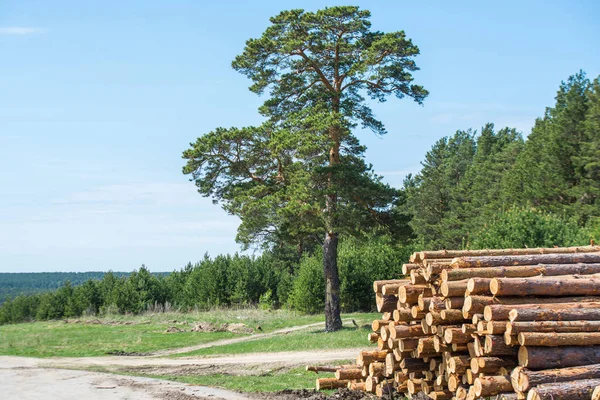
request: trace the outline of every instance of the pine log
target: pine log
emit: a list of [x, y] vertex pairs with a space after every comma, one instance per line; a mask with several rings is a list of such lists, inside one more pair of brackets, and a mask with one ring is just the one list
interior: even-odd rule
[[490, 296], [466, 296], [463, 306], [463, 311], [478, 313], [482, 313], [485, 307], [489, 305], [511, 305], [516, 304], [520, 305], [529, 304], [533, 304], [542, 306], [544, 304], [569, 303], [581, 303], [600, 302], [600, 297], [504, 297], [498, 298]]
[[579, 309], [585, 308], [586, 309], [596, 309], [600, 303], [594, 302], [564, 302], [560, 303], [525, 304], [495, 304], [484, 307], [484, 317], [486, 321], [501, 321], [509, 319], [510, 313], [513, 309], [521, 310], [522, 309], [549, 310], [556, 310]]
[[509, 318], [511, 322], [518, 321], [576, 321], [580, 320], [595, 321], [600, 321], [600, 308], [589, 308], [567, 309], [531, 309], [514, 309], [510, 311]]
[[454, 323], [462, 323], [464, 320], [464, 318], [461, 310], [443, 310], [441, 311], [440, 312], [440, 316], [445, 324]]
[[489, 267], [510, 266], [525, 265], [548, 264], [565, 264], [588, 263], [600, 263], [600, 253], [582, 253], [578, 254], [553, 254], [521, 255], [492, 256], [478, 257], [464, 257], [452, 259], [452, 268], [476, 268]]
[[306, 371], [315, 372], [315, 373], [324, 372], [335, 372], [341, 367], [337, 366], [315, 366], [307, 365], [306, 367]]
[[411, 307], [411, 315], [414, 321], [415, 320], [422, 319], [426, 315], [426, 311], [421, 311], [417, 305]]
[[436, 351], [434, 347], [434, 338], [432, 337], [421, 337], [423, 338], [419, 338], [419, 341], [416, 349], [418, 354], [431, 353], [435, 353]]
[[440, 277], [443, 282], [448, 281], [454, 281], [475, 278], [520, 278], [540, 276], [580, 275], [587, 275], [600, 273], [600, 263], [584, 264], [586, 263], [578, 263], [576, 264], [543, 264], [519, 266], [507, 266], [480, 268], [469, 268], [447, 269], [440, 272]]
[[376, 293], [376, 301], [377, 311], [383, 313], [387, 312], [391, 312], [397, 308], [398, 297], [391, 295], [385, 296], [380, 293]]
[[449, 344], [454, 343], [460, 344], [464, 344], [472, 341], [471, 333], [464, 333], [461, 326], [461, 328], [448, 328], [444, 330], [444, 341]]
[[596, 386], [592, 393], [592, 396], [591, 400], [600, 400], [600, 386]]
[[397, 325], [399, 326], [390, 327], [389, 332], [390, 330], [390, 337], [393, 339], [399, 339], [419, 337], [424, 336], [425, 334], [422, 329], [422, 325]]
[[436, 297], [431, 297], [431, 302], [430, 300], [428, 311], [440, 311], [446, 308], [445, 303], [445, 299], [441, 297], [435, 296]]
[[505, 332], [503, 336], [504, 336], [504, 340], [506, 345], [512, 346], [519, 345], [518, 336], [509, 334], [508, 332]]
[[542, 278], [493, 278], [490, 283], [490, 289], [493, 295], [498, 296], [591, 296], [600, 295], [600, 276], [596, 275], [587, 275], [583, 278], [579, 276], [575, 275], [573, 276], [566, 276]]
[[406, 276], [408, 276], [412, 270], [417, 269], [418, 269], [422, 266], [420, 264], [412, 263], [404, 263], [402, 267], [402, 274]]
[[399, 289], [398, 295], [398, 299], [401, 303], [410, 304], [416, 304], [421, 293], [424, 296], [432, 296], [433, 294], [432, 289], [425, 285], [414, 285], [410, 284], [404, 286]]
[[414, 253], [410, 258], [416, 260], [410, 262], [418, 262], [426, 260], [445, 258], [467, 257], [488, 256], [517, 255], [553, 254], [561, 254], [584, 253], [595, 252], [600, 251], [600, 246], [579, 246], [577, 247], [545, 248], [527, 248], [505, 249], [462, 250], [451, 250], [425, 251]]
[[459, 296], [457, 297], [447, 297], [445, 300], [445, 308], [448, 310], [454, 309], [457, 310], [463, 309], [462, 308], [464, 304], [465, 298], [464, 296]]
[[338, 369], [335, 371], [335, 375], [336, 379], [341, 380], [347, 380], [362, 379], [362, 370], [358, 368], [355, 368], [351, 369]]
[[600, 385], [600, 379], [584, 379], [586, 380], [581, 380], [543, 385], [530, 390], [527, 395], [527, 400], [589, 400], [596, 386]]
[[486, 324], [486, 330], [488, 334], [495, 335], [503, 334], [506, 330], [507, 323], [506, 323], [502, 321], [488, 321]]
[[444, 270], [451, 268], [451, 260], [449, 261], [436, 261], [428, 262], [426, 266], [426, 270], [428, 275], [437, 275], [441, 274]]
[[373, 331], [377, 333], [379, 333], [381, 329], [382, 326], [386, 326], [389, 325], [389, 321], [381, 320], [374, 320], [371, 325]]
[[408, 338], [404, 339], [400, 339], [399, 341], [398, 348], [402, 351], [404, 352], [411, 351], [417, 348], [419, 342], [419, 338]]
[[464, 323], [461, 328], [462, 332], [467, 334], [471, 334], [474, 333], [477, 329], [477, 325], [474, 324]]
[[471, 278], [467, 280], [467, 289], [465, 293], [467, 295], [481, 295], [490, 293], [490, 286], [491, 278], [482, 278], [476, 277], [478, 278]]
[[440, 286], [440, 294], [444, 297], [451, 297], [464, 296], [467, 289], [468, 280], [461, 280], [463, 281], [443, 282]]
[[392, 313], [393, 320], [397, 322], [409, 322], [414, 320], [412, 316], [412, 312], [411, 309], [407, 308], [403, 308], [401, 309], [395, 309]]
[[356, 361], [357, 366], [362, 367], [376, 361], [384, 361], [389, 351], [385, 351], [378, 350], [376, 351], [361, 351], [357, 357], [357, 363]]
[[509, 376], [487, 376], [476, 378], [474, 382], [475, 391], [475, 395], [479, 397], [485, 397], [495, 395], [501, 393], [508, 392], [512, 392], [513, 390]]
[[465, 400], [467, 396], [467, 388], [463, 387], [459, 387], [456, 391], [455, 395], [456, 399], [457, 400]]
[[[368, 371], [368, 375], [371, 376], [375, 376], [380, 377], [384, 375], [385, 371], [385, 362], [374, 362], [369, 364]], [[386, 357], [387, 359], [387, 354]]]
[[411, 284], [416, 285], [421, 284], [425, 284], [427, 281], [424, 276], [423, 271], [420, 269], [415, 269], [410, 272], [410, 280]]
[[446, 390], [436, 390], [432, 392], [427, 393], [429, 394], [428, 395], [431, 399], [436, 400], [448, 400], [452, 399], [453, 395], [452, 391]]
[[519, 367], [513, 372], [512, 377], [513, 384], [518, 391], [525, 392], [536, 386], [544, 384], [572, 381], [586, 379], [600, 379], [600, 364], [593, 364], [567, 368], [549, 369], [537, 371], [533, 371]]
[[546, 346], [550, 347], [563, 346], [579, 346], [600, 345], [600, 333], [596, 332], [586, 333], [563, 333], [545, 332], [541, 333], [535, 332], [523, 332], [518, 334], [518, 341], [521, 346]]
[[453, 373], [461, 374], [465, 372], [470, 366], [470, 360], [469, 356], [463, 355], [465, 356], [458, 356], [452, 357], [448, 360], [447, 367], [448, 372]]
[[384, 280], [374, 281], [373, 284], [373, 289], [375, 293], [382, 293], [383, 287], [388, 284], [392, 285], [395, 284], [402, 285], [409, 284], [411, 280], [407, 279], [395, 279], [393, 280]]
[[484, 354], [487, 355], [492, 355], [496, 356], [500, 355], [505, 356], [517, 355], [518, 349], [515, 347], [509, 346], [505, 344], [504, 337], [501, 335], [485, 335]]
[[366, 378], [365, 383], [365, 391], [367, 392], [374, 393], [375, 391], [376, 386], [379, 381], [379, 378], [370, 376]]
[[502, 393], [497, 396], [496, 400], [522, 400], [526, 398], [524, 397], [519, 397], [517, 393]]
[[410, 281], [406, 282], [403, 281], [402, 283], [388, 283], [383, 286], [381, 290], [381, 294], [385, 296], [391, 295], [395, 295], [397, 296], [399, 289], [407, 284], [408, 284], [412, 283]]
[[529, 321], [524, 322], [508, 322], [506, 325], [506, 332], [510, 335], [517, 335], [522, 332], [549, 332], [566, 333], [570, 332], [574, 333], [581, 332], [600, 332], [600, 321], [534, 321], [536, 322]]
[[550, 347], [524, 346], [519, 347], [518, 357], [519, 365], [534, 370], [554, 368], [560, 368], [596, 364], [600, 363], [600, 346], [568, 346], [552, 348]]
[[380, 335], [378, 333], [372, 332], [368, 334], [368, 341], [371, 343], [376, 343], [380, 337]]
[[350, 381], [348, 380], [338, 380], [335, 378], [317, 378], [316, 381], [316, 390], [322, 390], [342, 388], [347, 387], [347, 386]]

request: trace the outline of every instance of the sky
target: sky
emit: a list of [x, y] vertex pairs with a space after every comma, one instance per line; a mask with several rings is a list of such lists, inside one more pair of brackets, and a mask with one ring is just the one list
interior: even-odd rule
[[560, 82], [582, 69], [593, 79], [600, 74], [599, 27], [600, 3], [594, 0], [566, 1], [353, 1], [238, 1], [118, 0], [63, 1], [0, 0], [0, 272], [81, 271], [130, 271], [144, 264], [152, 271], [171, 271], [202, 258], [241, 250], [234, 240], [239, 220], [197, 193], [194, 184], [183, 174], [181, 153], [198, 137], [218, 127], [247, 126], [263, 121], [256, 111], [265, 99], [247, 91], [251, 81], [231, 68], [231, 60], [242, 51], [246, 40], [260, 36], [269, 24], [269, 17], [285, 9], [300, 8], [313, 11], [328, 6], [353, 4], [372, 11], [372, 29], [383, 31], [404, 30], [422, 52], [415, 60], [421, 70], [414, 74], [415, 80], [431, 92], [422, 107], [407, 99], [372, 105], [377, 117], [383, 121], [389, 133], [381, 138], [366, 130], [356, 134], [368, 148], [366, 158], [390, 185], [400, 187], [406, 174], [418, 172], [422, 158], [435, 141], [460, 129], [479, 129], [487, 122], [516, 128], [526, 136], [545, 108], [552, 105]]

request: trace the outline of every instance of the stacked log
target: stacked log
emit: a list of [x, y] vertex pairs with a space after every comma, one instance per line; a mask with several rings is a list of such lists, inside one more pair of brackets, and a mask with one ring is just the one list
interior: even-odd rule
[[372, 330], [367, 339], [378, 348], [360, 352], [354, 365], [338, 367], [334, 378], [317, 379], [317, 388], [346, 387], [373, 393], [381, 397], [396, 392], [408, 395], [423, 392], [433, 399], [473, 400], [479, 398], [516, 399], [588, 399], [600, 396], [600, 354], [600, 246], [581, 247], [460, 251], [426, 251], [414, 253], [403, 267], [404, 278], [373, 282], [377, 308], [383, 317], [372, 322]]

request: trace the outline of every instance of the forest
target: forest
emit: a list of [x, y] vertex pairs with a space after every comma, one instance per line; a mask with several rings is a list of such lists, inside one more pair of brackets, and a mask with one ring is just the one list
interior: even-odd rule
[[[591, 80], [581, 71], [560, 84], [554, 103], [536, 120], [533, 128], [527, 136], [510, 127], [497, 127], [491, 122], [476, 130], [458, 131], [438, 140], [425, 155], [420, 172], [405, 179], [403, 187], [395, 189], [393, 200], [384, 207], [388, 220], [385, 226], [375, 226], [340, 240], [338, 255], [341, 285], [340, 302], [344, 311], [372, 310], [373, 306], [370, 291], [373, 280], [400, 276], [401, 267], [410, 253], [419, 249], [537, 247], [584, 245], [600, 239], [600, 77]], [[209, 308], [218, 306], [255, 305], [266, 308], [285, 307], [308, 313], [322, 312], [324, 304], [322, 249], [317, 246], [297, 246], [287, 241], [266, 248], [260, 256], [232, 255], [208, 257], [168, 274], [152, 274], [144, 267], [129, 274], [111, 273], [96, 275], [75, 274], [56, 285], [56, 275], [35, 276], [28, 286], [14, 286], [2, 275], [0, 295], [10, 295], [11, 299], [0, 305], [0, 324], [108, 313], [138, 313], [150, 310]], [[32, 294], [33, 288], [56, 289]]]

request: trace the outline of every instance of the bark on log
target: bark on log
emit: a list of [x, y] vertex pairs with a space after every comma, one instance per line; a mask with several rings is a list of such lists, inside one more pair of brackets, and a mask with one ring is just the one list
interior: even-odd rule
[[490, 293], [490, 286], [491, 278], [470, 278], [467, 282], [467, 286], [466, 295], [481, 295]]
[[388, 284], [392, 285], [396, 284], [401, 285], [409, 284], [411, 280], [405, 279], [395, 279], [393, 280], [382, 280], [374, 281], [373, 283], [373, 287], [374, 293], [382, 293], [383, 287]]
[[518, 368], [513, 375], [512, 380], [516, 390], [523, 392], [527, 392], [532, 388], [539, 385], [551, 383], [566, 382], [585, 379], [600, 379], [600, 364], [594, 364], [583, 366], [535, 371], [522, 368]]
[[458, 310], [462, 309], [462, 308], [464, 304], [465, 298], [464, 296], [460, 296], [456, 297], [449, 297], [445, 299], [445, 307], [447, 310], [454, 309]]
[[581, 332], [600, 332], [600, 321], [541, 321], [531, 322], [508, 322], [506, 325], [506, 332], [510, 335], [517, 335], [522, 332], [549, 332], [566, 333], [570, 332], [574, 333]]
[[410, 258], [416, 260], [410, 262], [419, 262], [424, 260], [428, 260], [444, 258], [452, 258], [470, 256], [470, 257], [483, 256], [519, 255], [552, 254], [561, 254], [584, 253], [600, 251], [600, 246], [579, 246], [577, 247], [547, 248], [527, 248], [505, 249], [462, 250], [451, 250], [425, 251], [414, 253]]
[[595, 296], [600, 295], [600, 276], [596, 275], [585, 275], [585, 279], [579, 276], [568, 276], [541, 278], [494, 278], [490, 283], [490, 290], [494, 296]]
[[532, 304], [497, 304], [486, 306], [484, 309], [484, 317], [486, 321], [491, 321], [493, 320], [498, 321], [509, 320], [510, 312], [515, 309], [520, 310], [528, 309], [541, 310], [557, 310], [580, 309], [596, 309], [600, 303], [592, 302], [571, 302], [565, 303], [554, 303]]
[[596, 364], [600, 363], [600, 346], [590, 346], [586, 347], [578, 346], [569, 346], [553, 348], [549, 347], [523, 346], [519, 347], [518, 357], [519, 365], [533, 370], [570, 367]]
[[499, 393], [510, 392], [513, 390], [510, 380], [510, 376], [487, 376], [481, 377], [475, 379], [474, 383], [475, 391], [475, 395], [479, 397], [485, 397], [495, 395]]
[[409, 338], [420, 337], [425, 335], [422, 329], [421, 325], [397, 325], [399, 326], [390, 327], [390, 337], [393, 339], [400, 339]]
[[464, 318], [461, 310], [446, 310], [448, 309], [440, 311], [440, 316], [445, 324], [456, 323], [462, 323], [464, 320]]
[[338, 380], [335, 378], [317, 378], [316, 381], [316, 389], [318, 390], [322, 390], [342, 388], [347, 387], [347, 386], [350, 381], [348, 380]]
[[600, 385], [600, 379], [589, 379], [585, 380], [582, 380], [544, 385], [531, 389], [527, 395], [527, 400], [589, 400], [596, 386]]
[[468, 280], [461, 280], [463, 281], [443, 282], [440, 286], [440, 294], [444, 297], [453, 297], [464, 296], [467, 289]]
[[593, 321], [600, 321], [600, 309], [598, 308], [561, 309], [545, 309], [514, 309], [510, 311], [509, 318], [511, 322], [518, 321], [576, 321], [580, 320]]
[[401, 303], [410, 304], [416, 304], [418, 300], [419, 295], [422, 294], [427, 297], [432, 296], [433, 294], [432, 289], [425, 285], [411, 285], [406, 285], [400, 288], [398, 294], [398, 299]]
[[408, 322], [413, 321], [411, 309], [407, 308], [403, 308], [401, 309], [397, 309], [392, 312], [392, 319], [397, 322]]
[[581, 253], [579, 254], [550, 254], [528, 255], [484, 256], [486, 257], [464, 257], [452, 259], [452, 268], [479, 268], [505, 266], [530, 265], [545, 264], [565, 264], [588, 263], [600, 263], [600, 253]]
[[306, 367], [306, 371], [318, 373], [319, 372], [335, 372], [341, 367], [337, 366], [315, 366], [307, 365]]
[[487, 355], [492, 355], [496, 356], [500, 355], [505, 356], [517, 355], [518, 349], [514, 347], [507, 345], [506, 344], [502, 335], [485, 335], [484, 354]]
[[520, 266], [507, 266], [480, 268], [464, 268], [446, 269], [440, 272], [440, 277], [443, 282], [461, 280], [473, 278], [520, 278], [540, 276], [582, 275], [588, 275], [600, 273], [600, 263], [584, 264], [586, 263], [579, 263], [575, 264], [543, 264]]
[[357, 366], [362, 367], [376, 361], [384, 361], [389, 351], [382, 351], [378, 350], [376, 351], [361, 351], [357, 357], [357, 363], [356, 361]]
[[358, 368], [353, 368], [355, 369], [338, 369], [335, 371], [335, 375], [336, 379], [341, 380], [347, 380], [362, 379], [362, 370]]
[[460, 344], [464, 344], [472, 341], [471, 333], [463, 333], [462, 328], [449, 328], [444, 330], [444, 341], [449, 344], [455, 343]]
[[590, 333], [561, 333], [547, 332], [543, 333], [533, 332], [523, 332], [518, 335], [519, 344], [523, 346], [545, 346], [549, 347], [566, 346], [579, 346], [600, 345], [600, 333], [596, 332]]
[[420, 264], [412, 263], [404, 263], [402, 267], [402, 274], [406, 276], [409, 275], [412, 270], [418, 269], [422, 266]]
[[421, 269], [415, 269], [410, 272], [410, 280], [411, 284], [416, 285], [420, 284], [424, 284], [428, 281], [425, 278]]
[[569, 303], [581, 303], [600, 302], [600, 297], [503, 297], [499, 298], [490, 296], [466, 296], [463, 306], [463, 312], [482, 313], [485, 307], [489, 305], [511, 305], [516, 304], [520, 305], [527, 304], [533, 304], [542, 306], [544, 304]]
[[399, 298], [393, 295], [385, 296], [380, 293], [376, 293], [376, 304], [378, 312], [384, 313], [387, 312], [391, 312], [397, 308], [398, 299]]

